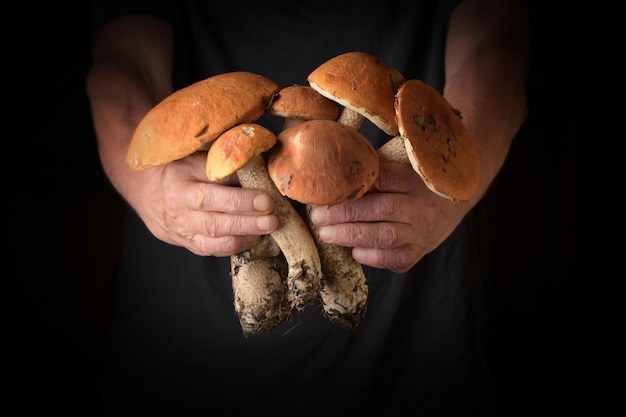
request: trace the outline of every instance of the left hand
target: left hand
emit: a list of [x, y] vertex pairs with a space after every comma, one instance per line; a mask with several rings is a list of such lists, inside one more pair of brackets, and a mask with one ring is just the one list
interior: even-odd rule
[[408, 271], [427, 254], [435, 249], [451, 234], [471, 208], [470, 203], [454, 202], [437, 195], [428, 189], [420, 177], [409, 164], [391, 163], [381, 163], [379, 175], [371, 190], [358, 200], [329, 207], [317, 206], [312, 213], [312, 221], [319, 226], [320, 236], [325, 242], [353, 248], [352, 254], [355, 260], [362, 264], [399, 273]]

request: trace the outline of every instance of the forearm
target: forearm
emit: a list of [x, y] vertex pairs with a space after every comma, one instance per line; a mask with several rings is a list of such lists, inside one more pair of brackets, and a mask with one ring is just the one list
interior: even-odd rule
[[504, 163], [513, 139], [524, 121], [527, 113], [525, 88], [529, 59], [529, 40], [528, 25], [525, 8], [517, 6], [515, 1], [470, 1], [461, 4], [454, 12], [451, 20], [446, 55], [446, 80], [444, 95], [452, 105], [460, 110], [464, 121], [476, 142], [481, 164], [481, 179], [478, 192], [471, 203], [475, 204], [486, 192]]
[[[168, 32], [164, 23], [150, 18], [114, 21], [104, 27], [97, 33], [94, 45], [93, 65], [88, 75], [86, 87], [90, 102], [94, 126], [97, 138], [100, 160], [105, 173], [118, 192], [133, 205], [131, 189], [135, 189], [137, 182], [145, 181], [147, 177], [144, 173], [132, 170], [125, 162], [126, 154], [135, 128], [146, 112], [171, 92], [169, 50], [167, 46]], [[125, 36], [129, 31], [134, 35]], [[161, 34], [154, 34], [157, 29]]]

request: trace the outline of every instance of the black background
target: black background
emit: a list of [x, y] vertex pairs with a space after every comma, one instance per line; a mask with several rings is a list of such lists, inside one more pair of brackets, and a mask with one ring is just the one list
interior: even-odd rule
[[[622, 48], [612, 33], [615, 11], [600, 4], [574, 6], [535, 1], [533, 5], [533, 50], [528, 119], [517, 137], [507, 163], [487, 199], [495, 234], [496, 278], [491, 284], [490, 325], [500, 416], [607, 411], [618, 393], [619, 368], [615, 356], [622, 327], [617, 315], [622, 248], [623, 168], [621, 149], [624, 135], [615, 129], [621, 119], [618, 89], [621, 75], [616, 62]], [[10, 230], [3, 247], [2, 299], [2, 354], [3, 404], [25, 410], [48, 410], [73, 415], [92, 415], [111, 316], [123, 204], [109, 185], [100, 168], [84, 88], [84, 75], [88, 66], [90, 45], [86, 1], [65, 1], [33, 5], [16, 3], [11, 13], [5, 13], [2, 38], [3, 94], [1, 167], [3, 224]]]

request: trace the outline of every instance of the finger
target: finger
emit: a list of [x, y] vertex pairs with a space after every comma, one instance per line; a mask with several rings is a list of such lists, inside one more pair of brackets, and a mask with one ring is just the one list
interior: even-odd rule
[[335, 225], [321, 226], [318, 230], [319, 237], [324, 241], [328, 243], [351, 247], [360, 247], [371, 248], [392, 249], [405, 245], [414, 240], [414, 233], [412, 228], [408, 225], [399, 223], [383, 222], [366, 223], [360, 222], [358, 223], [344, 223]]
[[410, 223], [416, 216], [416, 209], [421, 213], [432, 212], [426, 209], [436, 202], [432, 197], [427, 196], [419, 201], [421, 206], [417, 207], [413, 197], [407, 194], [391, 193], [369, 193], [358, 199], [348, 203], [340, 204], [331, 207], [323, 206], [318, 206], [313, 209], [311, 213], [311, 220], [314, 224], [321, 225], [327, 225], [350, 222], [369, 222], [386, 221], [402, 223]]
[[368, 192], [384, 192], [407, 193], [413, 192], [417, 186], [425, 188], [423, 181], [410, 164], [386, 162], [381, 162], [378, 177]]
[[193, 253], [200, 256], [214, 256], [219, 257], [230, 256], [251, 248], [260, 241], [261, 236], [226, 236], [215, 238], [213, 238], [201, 235], [196, 235], [186, 247]]
[[402, 247], [391, 250], [366, 248], [353, 248], [352, 255], [355, 260], [361, 264], [381, 269], [387, 269], [397, 273], [402, 273], [407, 271], [413, 267], [420, 260], [423, 255], [413, 248], [409, 246]]
[[258, 214], [266, 214], [271, 212], [273, 208], [273, 201], [270, 195], [262, 191], [228, 186], [212, 183], [193, 183], [184, 194], [183, 199], [183, 203], [197, 210], [208, 212], [219, 212], [233, 214], [245, 214], [249, 215]]
[[278, 226], [278, 219], [276, 215], [272, 214], [265, 214], [257, 216], [245, 215], [235, 215], [220, 213], [206, 213], [199, 211], [189, 213], [185, 220], [186, 224], [178, 224], [174, 226], [179, 232], [190, 240], [197, 235], [204, 236], [211, 238], [217, 238], [229, 236], [236, 236], [259, 235], [268, 234], [276, 230]]

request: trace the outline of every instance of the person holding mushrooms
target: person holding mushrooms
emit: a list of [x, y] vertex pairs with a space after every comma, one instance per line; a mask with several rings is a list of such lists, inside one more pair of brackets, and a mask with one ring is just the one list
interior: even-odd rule
[[[280, 416], [361, 415], [489, 415], [495, 412], [485, 328], [485, 283], [489, 278], [489, 250], [483, 199], [505, 162], [509, 148], [526, 117], [526, 81], [529, 62], [529, 32], [526, 2], [520, 0], [392, 1], [376, 7], [357, 1], [315, 3], [287, 2], [139, 1], [92, 1], [93, 59], [86, 81], [102, 167], [114, 188], [127, 204], [113, 328], [97, 415], [120, 415], [129, 410], [144, 415], [246, 415], [257, 412]], [[207, 143], [202, 142], [213, 124], [186, 125], [198, 139], [198, 146], [168, 162], [137, 170], [129, 165], [142, 163], [136, 153], [127, 158], [134, 131], [149, 111], [178, 90], [220, 74], [244, 72], [261, 76], [281, 87], [308, 84], [307, 76], [323, 62], [352, 50], [371, 54], [390, 66], [395, 81], [419, 80], [438, 90], [461, 117], [476, 146], [480, 167], [477, 190], [468, 201], [454, 201], [431, 191], [409, 163], [381, 160], [373, 187], [357, 199], [342, 203], [312, 207], [310, 217], [322, 241], [350, 248], [352, 257], [362, 266], [368, 283], [367, 309], [356, 328], [347, 329], [323, 317], [319, 299], [291, 313], [283, 323], [262, 334], [244, 335], [232, 303], [231, 257], [250, 250], [281, 226], [269, 192], [241, 186], [236, 174], [211, 182], [207, 177]], [[359, 130], [377, 150], [393, 137], [365, 119]], [[266, 111], [240, 123], [256, 123], [279, 135], [286, 121]], [[231, 111], [226, 100], [214, 100], [215, 112]], [[176, 126], [176, 112], [168, 112], [164, 125]], [[415, 122], [425, 130], [434, 128], [428, 118]], [[206, 95], [189, 102], [190, 110], [202, 105]]]

